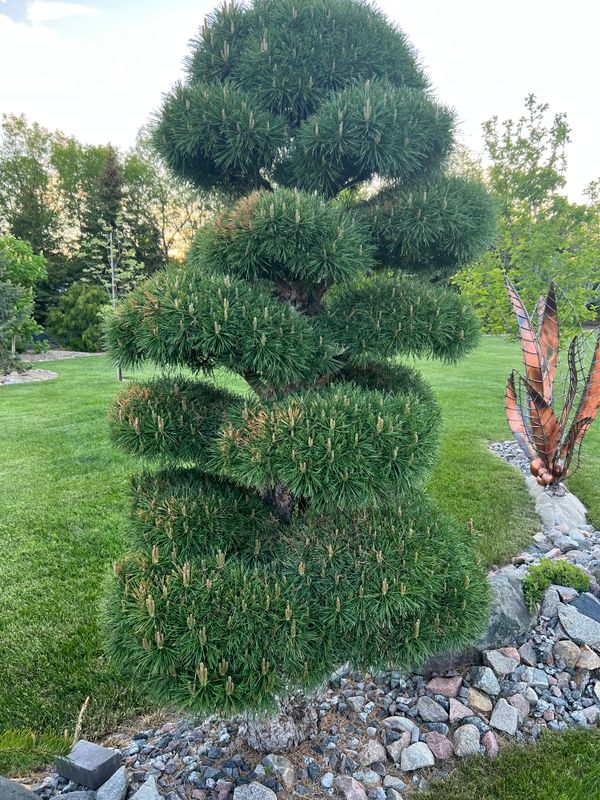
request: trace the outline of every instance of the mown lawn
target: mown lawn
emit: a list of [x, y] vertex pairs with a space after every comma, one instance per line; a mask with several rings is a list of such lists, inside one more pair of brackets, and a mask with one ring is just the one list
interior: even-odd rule
[[[61, 377], [45, 383], [0, 388], [0, 629], [0, 726], [60, 732], [66, 728], [73, 729], [80, 708], [88, 693], [92, 699], [84, 723], [84, 733], [91, 737], [111, 728], [120, 719], [132, 716], [144, 706], [134, 690], [122, 684], [107, 663], [98, 629], [98, 615], [103, 589], [113, 561], [126, 547], [128, 476], [138, 465], [112, 448], [107, 439], [106, 410], [118, 387], [109, 361], [102, 356], [48, 363]], [[466, 523], [472, 518], [479, 534], [478, 547], [486, 563], [500, 562], [515, 553], [535, 529], [532, 507], [519, 474], [487, 451], [487, 442], [508, 437], [501, 406], [506, 375], [518, 356], [515, 346], [499, 339], [485, 339], [482, 347], [461, 364], [450, 368], [430, 361], [420, 365], [437, 392], [444, 410], [445, 432], [440, 461], [430, 486], [440, 503]], [[600, 522], [600, 431], [594, 431], [590, 440], [585, 465], [572, 484], [592, 509], [594, 519]], [[220, 376], [219, 381], [240, 384], [239, 380]]]
[[419, 797], [423, 800], [504, 800], [600, 800], [600, 765], [597, 757], [600, 752], [600, 731], [571, 730], [561, 734], [546, 734], [535, 745], [521, 746], [513, 745], [502, 751], [497, 760], [490, 762], [481, 757], [466, 759], [450, 777]]

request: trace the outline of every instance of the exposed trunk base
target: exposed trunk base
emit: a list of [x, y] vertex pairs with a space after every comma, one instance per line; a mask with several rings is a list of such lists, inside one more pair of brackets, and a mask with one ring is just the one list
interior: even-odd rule
[[278, 700], [276, 713], [269, 715], [246, 715], [246, 721], [245, 738], [249, 746], [260, 752], [279, 753], [284, 752], [298, 746], [303, 742], [315, 736], [318, 731], [318, 696], [313, 694], [309, 695], [299, 693]]

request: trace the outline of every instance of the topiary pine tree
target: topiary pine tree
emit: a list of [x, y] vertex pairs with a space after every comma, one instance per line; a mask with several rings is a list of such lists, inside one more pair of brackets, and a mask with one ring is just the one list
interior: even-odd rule
[[[423, 485], [436, 456], [440, 413], [432, 392], [413, 369], [395, 362], [399, 355], [429, 356], [453, 363], [475, 346], [479, 330], [473, 312], [460, 296], [430, 282], [430, 275], [446, 275], [482, 252], [491, 240], [495, 218], [488, 196], [478, 183], [444, 173], [453, 144], [454, 114], [434, 99], [418, 60], [403, 34], [370, 5], [354, 0], [256, 0], [249, 6], [230, 3], [210, 15], [192, 49], [186, 82], [167, 95], [154, 129], [155, 145], [175, 173], [203, 188], [217, 187], [232, 194], [231, 206], [198, 236], [184, 268], [158, 273], [120, 305], [108, 328], [109, 351], [125, 367], [151, 361], [166, 371], [164, 378], [128, 387], [116, 400], [111, 413], [112, 438], [125, 450], [161, 466], [133, 480], [132, 553], [119, 562], [108, 611], [112, 654], [161, 700], [206, 711], [266, 708], [294, 688], [317, 686], [336, 666], [349, 660], [358, 667], [415, 666], [436, 652], [459, 648], [474, 638], [485, 619], [487, 586], [467, 530], [443, 514], [424, 496]], [[248, 388], [237, 395], [200, 379], [218, 366], [243, 376]], [[352, 189], [375, 183], [379, 190], [359, 202], [345, 202]]]

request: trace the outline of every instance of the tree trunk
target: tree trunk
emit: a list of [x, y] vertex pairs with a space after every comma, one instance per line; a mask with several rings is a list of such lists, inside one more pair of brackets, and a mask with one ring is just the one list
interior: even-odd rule
[[274, 714], [266, 715], [246, 715], [245, 737], [248, 745], [259, 752], [280, 753], [292, 749], [308, 739], [314, 737], [318, 731], [318, 695], [314, 694], [308, 695], [299, 692], [285, 698], [279, 699], [277, 703], [277, 710]]

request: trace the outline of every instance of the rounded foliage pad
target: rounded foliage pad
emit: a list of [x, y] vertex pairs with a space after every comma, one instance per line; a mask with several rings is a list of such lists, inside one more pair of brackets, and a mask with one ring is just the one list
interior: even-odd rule
[[221, 181], [229, 190], [240, 191], [261, 184], [260, 169], [270, 167], [279, 149], [286, 142], [284, 121], [261, 109], [254, 97], [230, 84], [202, 84], [191, 86], [177, 86], [164, 101], [153, 135], [155, 146], [172, 170], [201, 188], [210, 188]]
[[334, 288], [325, 297], [324, 311], [320, 320], [324, 333], [346, 349], [351, 363], [362, 366], [371, 362], [399, 355], [429, 356], [448, 361], [455, 361], [464, 356], [478, 341], [479, 325], [472, 307], [458, 295], [406, 277], [387, 274], [378, 275]]
[[369, 4], [347, 0], [257, 0], [249, 9], [236, 2], [226, 4], [210, 15], [195, 42], [188, 63], [189, 83], [231, 80], [257, 97], [262, 107], [275, 114], [284, 116], [293, 127], [316, 110], [329, 95], [357, 82], [383, 77], [397, 86], [404, 85], [425, 89], [427, 81], [404, 34], [388, 22], [383, 14]]
[[365, 205], [366, 220], [374, 235], [378, 248], [377, 257], [382, 264], [420, 271], [447, 274], [478, 257], [493, 244], [495, 232], [495, 207], [492, 199], [480, 182], [463, 177], [450, 176], [431, 183], [405, 188], [394, 187], [382, 190]]
[[372, 250], [367, 229], [339, 206], [324, 201], [318, 196], [292, 190], [280, 189], [273, 192], [262, 191], [249, 195], [219, 217], [213, 226], [201, 231], [190, 257], [190, 262], [216, 272], [238, 276], [247, 280], [265, 279], [283, 283], [297, 281], [314, 285], [343, 281], [354, 277], [373, 266]]
[[452, 144], [453, 115], [422, 92], [408, 87], [395, 88], [387, 83], [368, 83], [364, 85], [351, 87], [325, 101], [315, 114], [301, 125], [288, 155], [278, 168], [277, 176], [283, 183], [296, 185], [303, 189], [317, 191], [327, 196], [334, 196], [343, 189], [369, 179], [373, 174], [406, 181], [437, 173]]
[[286, 564], [290, 575], [300, 575], [306, 593], [312, 596], [334, 652], [344, 656], [356, 667], [365, 669], [413, 667], [426, 661], [434, 651], [456, 652], [475, 637], [485, 624], [489, 589], [483, 568], [473, 563], [472, 534], [435, 508], [433, 503], [415, 492], [396, 504], [372, 507], [337, 516], [306, 515], [285, 541]]
[[116, 397], [111, 408], [109, 420], [111, 439], [125, 452], [151, 459], [176, 460], [187, 462], [206, 462], [206, 454], [212, 446], [223, 419], [225, 410], [236, 404], [244, 404], [240, 398], [226, 391], [214, 388], [206, 383], [187, 380], [162, 378], [143, 384], [132, 384]]
[[[439, 650], [454, 651], [476, 637], [485, 621], [488, 588], [483, 570], [474, 562], [471, 535], [417, 494], [399, 504], [334, 516], [307, 515], [281, 529], [268, 562], [248, 556], [246, 548], [239, 556], [209, 547], [202, 553], [181, 549], [182, 541], [193, 539], [182, 529], [181, 504], [193, 499], [183, 486], [191, 475], [172, 478], [172, 491], [158, 481], [157, 507], [142, 518], [147, 556], [126, 557], [115, 569], [116, 580], [107, 605], [109, 643], [115, 659], [159, 703], [174, 703], [194, 711], [234, 711], [273, 707], [277, 696], [299, 686], [312, 687], [325, 680], [337, 663], [350, 661], [359, 668], [414, 667]], [[212, 487], [200, 493], [189, 517], [190, 533], [200, 541], [208, 541], [207, 530], [220, 537], [225, 531], [201, 512], [204, 503], [213, 504], [218, 495]], [[164, 544], [164, 520], [173, 520], [173, 553]], [[142, 488], [136, 491], [136, 506], [147, 510]], [[249, 501], [240, 496], [236, 511]]]
[[239, 484], [252, 487], [284, 485], [293, 495], [308, 499], [313, 508], [355, 508], [397, 495], [417, 483], [432, 465], [437, 446], [439, 413], [434, 402], [428, 402], [410, 389], [400, 394], [387, 394], [343, 383], [276, 402], [268, 409], [259, 405], [239, 406], [226, 415], [220, 431], [216, 467]]
[[243, 375], [255, 383], [279, 387], [314, 379], [333, 370], [333, 351], [306, 318], [288, 304], [281, 303], [268, 289], [223, 275], [206, 273], [196, 268], [193, 256], [189, 268], [159, 273], [132, 292], [112, 317], [107, 333], [110, 351], [114, 359], [124, 366], [136, 366], [147, 360], [163, 366], [186, 366], [195, 370], [210, 370], [216, 365], [224, 366]]

